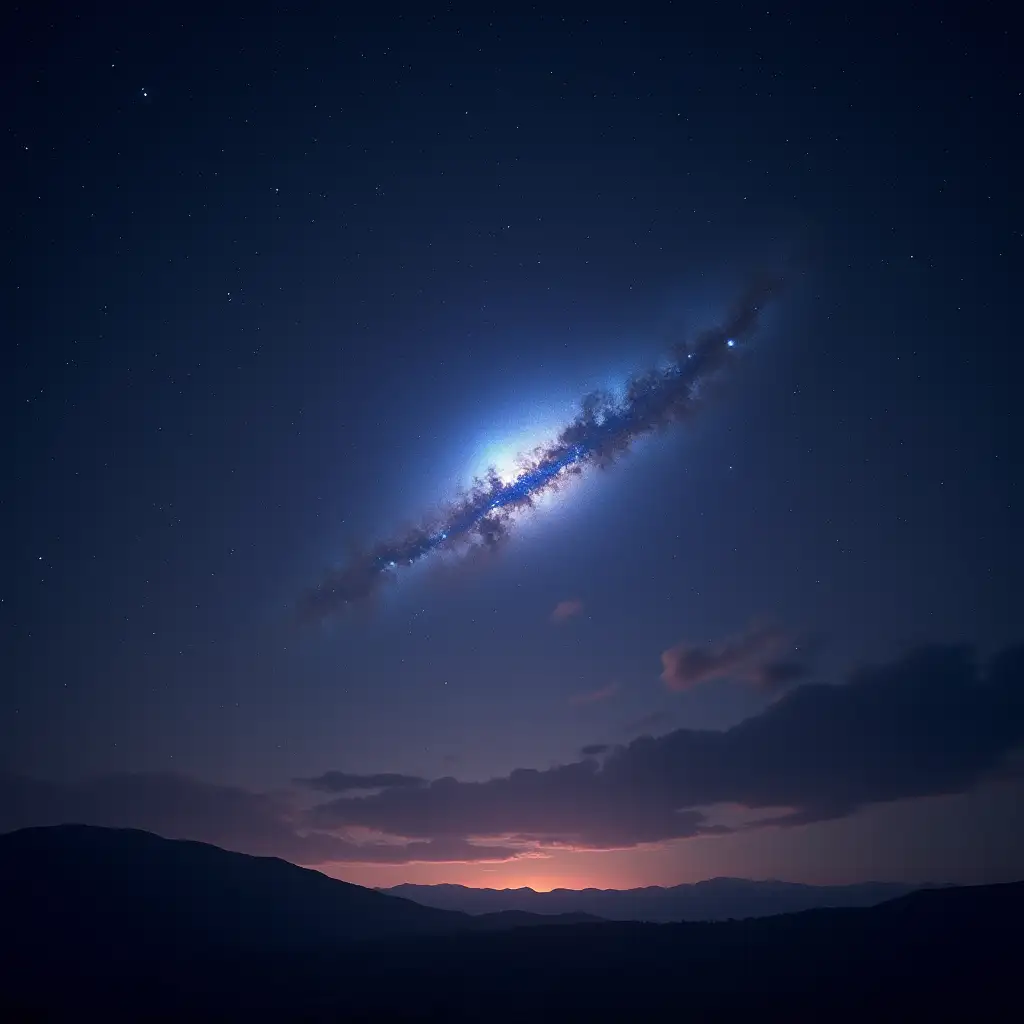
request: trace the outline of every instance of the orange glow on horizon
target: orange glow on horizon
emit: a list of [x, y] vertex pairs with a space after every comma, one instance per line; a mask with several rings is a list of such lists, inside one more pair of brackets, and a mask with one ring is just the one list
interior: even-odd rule
[[581, 881], [570, 879], [541, 876], [534, 877], [529, 876], [524, 878], [516, 878], [507, 882], [500, 879], [488, 880], [482, 887], [497, 889], [508, 889], [529, 888], [539, 892], [547, 892], [561, 888], [576, 889], [587, 888], [586, 884]]
[[340, 863], [320, 866], [324, 873], [357, 884], [373, 887], [389, 887], [404, 883], [419, 884], [453, 884], [476, 888], [509, 889], [530, 888], [541, 893], [554, 889], [627, 888], [648, 883], [650, 858], [638, 850], [610, 851], [587, 851], [559, 850], [547, 852], [543, 858], [530, 857], [502, 862], [475, 862], [417, 863], [392, 865]]

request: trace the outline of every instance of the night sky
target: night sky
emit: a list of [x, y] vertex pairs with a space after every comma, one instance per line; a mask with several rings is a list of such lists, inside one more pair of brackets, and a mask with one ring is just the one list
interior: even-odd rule
[[[1020, 878], [1024, 859], [1024, 581], [1020, 285], [1024, 268], [1019, 50], [998, 18], [893, 7], [876, 20], [848, 6], [793, 15], [766, 4], [651, 18], [347, 16], [341, 8], [189, 19], [145, 5], [128, 17], [42, 12], [34, 4], [6, 33], [2, 533], [0, 570], [0, 830], [70, 820], [137, 827], [293, 860], [366, 885], [445, 881], [482, 885], [638, 886], [730, 875], [828, 883], [869, 879], [975, 882]], [[605, 391], [602, 440], [545, 475], [531, 509], [520, 492], [464, 517], [486, 487], [514, 488], [580, 419], [585, 395]], [[661, 387], [675, 387], [667, 412], [623, 425]], [[686, 352], [708, 361], [685, 381]]]

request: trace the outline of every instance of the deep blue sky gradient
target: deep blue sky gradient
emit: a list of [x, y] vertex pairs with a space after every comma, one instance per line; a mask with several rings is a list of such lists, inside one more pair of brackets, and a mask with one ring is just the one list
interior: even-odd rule
[[[677, 694], [661, 681], [661, 653], [677, 643], [715, 644], [764, 619], [780, 624], [820, 681], [841, 682], [855, 665], [892, 660], [919, 643], [973, 643], [985, 657], [1022, 638], [1020, 324], [1021, 168], [1010, 141], [1021, 132], [1021, 101], [1007, 34], [981, 17], [956, 25], [936, 12], [778, 14], [740, 7], [663, 19], [551, 17], [355, 19], [333, 12], [196, 17], [138, 10], [126, 18], [23, 12], [7, 78], [17, 97], [7, 137], [8, 328], [4, 355], [0, 769], [37, 778], [72, 781], [115, 772], [172, 772], [264, 792], [331, 769], [478, 780], [576, 760], [580, 746], [677, 728], [722, 729], [763, 710], [773, 697], [728, 679]], [[496, 450], [505, 454], [568, 421], [581, 395], [657, 363], [680, 337], [717, 323], [755, 273], [786, 266], [791, 282], [733, 373], [689, 426], [640, 443], [633, 454], [544, 503], [495, 558], [440, 570], [422, 564], [361, 611], [313, 626], [296, 622], [296, 603], [328, 569], [452, 499]], [[721, 841], [730, 873], [762, 874], [759, 852], [785, 841], [793, 877], [812, 877], [824, 824], [775, 838], [763, 831]], [[602, 884], [647, 877], [626, 854], [585, 854], [560, 876]], [[719, 873], [703, 838], [662, 847], [659, 879]], [[887, 855], [887, 831], [868, 822], [857, 835], [891, 875], [955, 869]], [[1018, 842], [1020, 825], [1004, 820], [962, 857], [963, 874], [985, 875], [987, 849]], [[580, 615], [555, 626], [551, 610], [568, 598], [583, 602]], [[456, 862], [429, 878], [478, 879]], [[947, 821], [960, 834], [971, 804]], [[428, 878], [414, 866], [385, 878]]]

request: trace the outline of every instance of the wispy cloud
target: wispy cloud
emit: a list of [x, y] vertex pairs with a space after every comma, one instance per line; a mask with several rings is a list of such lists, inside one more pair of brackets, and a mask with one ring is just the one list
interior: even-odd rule
[[329, 771], [319, 776], [307, 778], [297, 778], [293, 780], [296, 784], [319, 792], [338, 793], [365, 790], [376, 790], [399, 787], [417, 786], [426, 784], [427, 780], [419, 777], [395, 773], [356, 774], [337, 771]]
[[716, 644], [697, 644], [682, 642], [664, 651], [661, 656], [663, 669], [661, 677], [671, 691], [685, 691], [709, 682], [724, 679], [740, 680], [767, 690], [778, 690], [795, 682], [806, 674], [807, 666], [799, 656], [792, 639], [776, 627], [754, 624], [743, 633]]
[[167, 773], [115, 774], [76, 784], [51, 783], [15, 776], [0, 776], [0, 833], [28, 826], [82, 823], [115, 828], [139, 828], [171, 838], [191, 839], [258, 856], [274, 856], [307, 866], [345, 862], [385, 864], [404, 864], [414, 862], [474, 862], [505, 861], [531, 852], [521, 844], [510, 846], [496, 842], [478, 844], [460, 836], [414, 837], [382, 837], [357, 843], [351, 835], [359, 829], [316, 828], [307, 818], [307, 812], [287, 794], [264, 794], [233, 786], [207, 783], [186, 776]]
[[596, 690], [574, 695], [569, 698], [569, 703], [574, 706], [584, 706], [602, 702], [612, 697], [618, 691], [618, 684], [611, 683], [606, 686]]
[[550, 615], [550, 621], [556, 624], [560, 624], [582, 613], [584, 607], [582, 600], [574, 598], [560, 601], [555, 607]]

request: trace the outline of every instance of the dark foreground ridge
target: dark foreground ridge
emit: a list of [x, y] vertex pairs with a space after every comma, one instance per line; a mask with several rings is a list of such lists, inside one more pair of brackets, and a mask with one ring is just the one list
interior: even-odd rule
[[[11, 922], [21, 917], [22, 942], [50, 943], [55, 932], [66, 942], [77, 936], [87, 941], [98, 925], [122, 935], [159, 934], [163, 937], [218, 947], [299, 946], [420, 935], [432, 935], [551, 924], [549, 916], [497, 912], [474, 916], [432, 908], [335, 879], [276, 858], [250, 856], [191, 841], [170, 840], [139, 830], [66, 825], [22, 830], [0, 837], [0, 881], [5, 917]], [[576, 923], [597, 918], [582, 914], [563, 914], [555, 922]]]
[[822, 1014], [845, 1019], [860, 1013], [987, 1017], [1015, 995], [1024, 884], [919, 891], [871, 908], [826, 909], [743, 921], [674, 924], [560, 923], [522, 913], [476, 918], [420, 906], [271, 859], [256, 858], [133, 831], [64, 826], [0, 835], [0, 899], [4, 917], [0, 1015], [9, 1020], [40, 1012], [50, 1019], [173, 1019], [214, 1016], [218, 1019], [378, 1019], [496, 1020], [723, 1019], [758, 1010], [806, 1020]]

